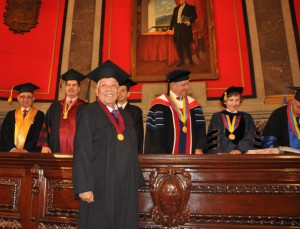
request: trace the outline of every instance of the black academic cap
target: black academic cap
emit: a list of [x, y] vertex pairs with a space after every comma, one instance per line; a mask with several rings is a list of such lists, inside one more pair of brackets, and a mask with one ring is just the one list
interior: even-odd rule
[[128, 78], [119, 84], [120, 86], [125, 85], [128, 89], [129, 90], [131, 86], [136, 86], [134, 85], [138, 84], [129, 78]]
[[61, 77], [62, 80], [66, 81], [71, 80], [75, 80], [79, 83], [86, 78], [86, 76], [80, 73], [73, 69], [69, 69], [68, 71], [64, 73]]
[[287, 87], [296, 91], [295, 98], [297, 101], [300, 101], [300, 87], [288, 86]]
[[17, 85], [12, 88], [15, 90], [20, 92], [18, 93], [29, 92], [33, 93], [33, 91], [39, 89], [41, 88], [31, 83], [25, 83], [23, 84]]
[[169, 83], [172, 82], [178, 82], [186, 80], [190, 79], [189, 78], [189, 74], [192, 73], [188, 70], [182, 69], [177, 69], [172, 71], [166, 75], [167, 79], [167, 80]]
[[226, 101], [227, 101], [227, 96], [232, 93], [235, 92], [241, 95], [243, 91], [243, 87], [236, 87], [232, 86], [228, 88], [222, 95], [220, 99], [221, 102]]
[[129, 78], [129, 74], [127, 73], [122, 69], [110, 60], [106, 60], [106, 61], [96, 68], [89, 73], [88, 73], [87, 77], [91, 79], [96, 82], [103, 78], [114, 78], [120, 83], [124, 81], [128, 78]]

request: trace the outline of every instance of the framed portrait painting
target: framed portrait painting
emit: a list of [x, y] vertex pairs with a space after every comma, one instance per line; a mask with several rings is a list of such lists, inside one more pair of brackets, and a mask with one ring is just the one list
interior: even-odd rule
[[213, 13], [212, 0], [133, 0], [132, 9], [132, 23], [133, 27], [131, 37], [131, 71], [133, 79], [140, 82], [155, 81], [165, 81], [165, 75], [169, 72], [177, 68], [183, 68], [191, 71], [191, 80], [218, 79], [217, 69], [216, 50]]

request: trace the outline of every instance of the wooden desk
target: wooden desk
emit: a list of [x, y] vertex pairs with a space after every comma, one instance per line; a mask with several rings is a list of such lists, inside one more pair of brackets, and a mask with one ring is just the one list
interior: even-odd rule
[[[219, 228], [300, 228], [300, 155], [193, 155], [189, 156], [157, 155], [139, 155], [141, 165], [147, 185], [139, 190], [140, 228]], [[76, 228], [78, 201], [74, 199], [71, 180], [72, 174], [72, 158], [62, 155], [0, 153], [0, 228]]]

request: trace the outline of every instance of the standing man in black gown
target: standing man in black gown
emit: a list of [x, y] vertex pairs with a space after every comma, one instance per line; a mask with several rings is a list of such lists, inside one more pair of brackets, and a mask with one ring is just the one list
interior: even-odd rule
[[118, 80], [124, 76], [120, 75], [119, 67], [110, 61], [106, 61], [87, 75], [97, 83], [96, 91], [97, 99], [96, 101], [84, 107], [78, 114], [76, 132], [74, 142], [73, 173], [74, 194], [80, 198], [80, 203], [78, 219], [78, 228], [89, 229], [104, 229], [111, 228], [116, 229], [120, 228], [125, 229], [138, 229], [139, 225], [138, 202], [138, 187], [144, 183], [138, 159], [138, 151], [137, 138], [132, 119], [129, 113], [117, 107], [116, 103], [118, 90]]

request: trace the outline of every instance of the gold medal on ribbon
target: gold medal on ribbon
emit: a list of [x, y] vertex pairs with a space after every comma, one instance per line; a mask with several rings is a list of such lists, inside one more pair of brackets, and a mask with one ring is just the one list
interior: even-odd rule
[[187, 133], [187, 127], [184, 125], [182, 128], [183, 133]]
[[228, 134], [230, 135], [228, 136], [230, 140], [234, 140], [235, 139], [235, 135], [231, 133], [232, 134]]
[[119, 141], [123, 141], [124, 139], [124, 135], [122, 134], [118, 134], [117, 137]]
[[63, 118], [63, 119], [67, 119], [68, 117], [68, 113], [69, 111], [77, 100], [77, 99], [73, 100], [73, 101], [71, 100], [69, 101], [69, 105], [66, 101], [65, 99], [64, 105]]

